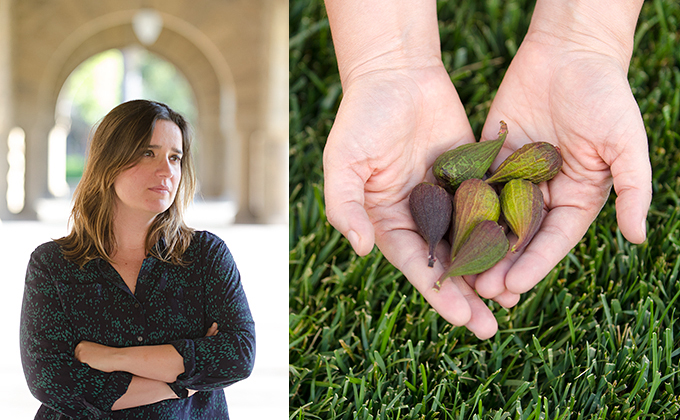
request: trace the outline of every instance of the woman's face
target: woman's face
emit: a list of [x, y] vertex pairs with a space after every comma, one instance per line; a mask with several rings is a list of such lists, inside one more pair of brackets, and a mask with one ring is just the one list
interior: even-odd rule
[[181, 176], [182, 140], [182, 134], [180, 129], [175, 123], [165, 120], [157, 120], [152, 135], [148, 149], [144, 153], [142, 158], [133, 166], [120, 173], [113, 184], [116, 195], [116, 211], [119, 216], [124, 212], [130, 215], [141, 215], [153, 217], [167, 210], [174, 201]]

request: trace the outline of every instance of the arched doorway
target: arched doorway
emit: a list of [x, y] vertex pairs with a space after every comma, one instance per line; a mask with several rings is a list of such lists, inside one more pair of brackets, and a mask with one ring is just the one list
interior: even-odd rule
[[[6, 143], [12, 130], [12, 151], [0, 145], [0, 218], [17, 219], [36, 219], [36, 205], [41, 199], [55, 197], [50, 190], [59, 192], [60, 187], [48, 188], [48, 137], [55, 124], [55, 110], [62, 87], [73, 71], [88, 58], [105, 51], [141, 45], [176, 66], [186, 78], [194, 92], [197, 112], [195, 131], [200, 136], [201, 160], [196, 161], [203, 199], [218, 202], [230, 202], [237, 211], [236, 223], [287, 221], [287, 96], [287, 4], [282, 2], [212, 2], [209, 8], [198, 8], [191, 2], [157, 2], [152, 5], [162, 24], [156, 28], [157, 38], [144, 44], [135, 32], [134, 22], [142, 10], [120, 2], [95, 2], [88, 8], [76, 7], [72, 0], [57, 0], [44, 7], [39, 0], [12, 2], [12, 31], [0, 31], [0, 62], [10, 65], [7, 72], [0, 72], [0, 143]], [[9, 182], [9, 169], [18, 188], [16, 198], [25, 204], [10, 207], [6, 199]], [[16, 158], [10, 168], [6, 163], [10, 154]]]
[[[194, 108], [175, 105], [166, 97], [150, 98], [166, 102], [192, 120], [197, 144], [196, 162], [200, 193], [198, 200], [218, 205], [216, 211], [225, 214], [224, 222], [233, 221], [237, 212], [247, 211], [247, 178], [242, 171], [247, 168], [242, 157], [245, 152], [236, 123], [237, 115], [236, 92], [230, 70], [223, 57], [210, 47], [211, 43], [178, 18], [164, 18], [165, 25], [157, 41], [152, 45], [142, 47], [136, 38], [130, 24], [124, 22], [126, 16], [120, 13], [100, 18], [97, 26], [89, 26], [81, 31], [76, 31], [50, 59], [38, 92], [39, 103], [50, 108], [40, 111], [47, 113], [31, 131], [26, 133], [28, 153], [32, 156], [28, 164], [34, 165], [27, 173], [27, 202], [37, 202], [36, 208], [39, 218], [46, 213], [41, 210], [41, 202], [49, 201], [59, 193], [64, 197], [64, 182], [58, 180], [54, 189], [47, 185], [48, 175], [48, 137], [53, 134], [57, 138], [65, 132], [56, 116], [62, 91], [72, 73], [89, 58], [113, 49], [129, 54], [129, 62], [139, 58], [139, 50], [144, 50], [143, 54], [175, 67], [176, 72], [183, 75], [193, 95]], [[61, 167], [53, 172], [60, 174], [70, 169]], [[55, 159], [55, 162], [62, 162], [66, 159]], [[39, 161], [44, 162], [43, 166], [35, 164]], [[129, 85], [136, 85], [133, 79]]]
[[[65, 197], [72, 193], [82, 174], [86, 157], [87, 145], [93, 128], [106, 113], [120, 103], [134, 99], [148, 99], [165, 103], [185, 116], [194, 127], [196, 123], [197, 112], [193, 90], [184, 76], [174, 65], [158, 55], [137, 46], [132, 46], [121, 49], [111, 49], [97, 54], [84, 61], [70, 74], [59, 93], [55, 113], [55, 125], [50, 132], [48, 139], [48, 188], [53, 197]], [[196, 149], [200, 150], [200, 138], [195, 138]]]

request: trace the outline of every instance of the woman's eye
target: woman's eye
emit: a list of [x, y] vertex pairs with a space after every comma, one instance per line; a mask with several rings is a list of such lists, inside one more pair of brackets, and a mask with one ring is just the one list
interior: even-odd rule
[[181, 156], [177, 155], [173, 155], [172, 157], [171, 155], [171, 160], [176, 162], [180, 162], [181, 160]]
[[152, 157], [154, 156], [154, 152], [151, 150], [146, 150], [143, 155], [143, 156], [148, 157]]

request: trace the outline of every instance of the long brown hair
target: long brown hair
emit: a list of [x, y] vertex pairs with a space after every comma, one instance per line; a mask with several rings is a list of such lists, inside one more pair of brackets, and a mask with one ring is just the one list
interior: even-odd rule
[[101, 120], [90, 142], [88, 158], [83, 175], [74, 193], [74, 203], [71, 215], [72, 228], [70, 234], [57, 240], [65, 257], [81, 266], [98, 257], [112, 263], [111, 255], [116, 243], [113, 228], [113, 214], [115, 194], [113, 182], [120, 173], [138, 162], [149, 145], [157, 119], [174, 122], [180, 129], [182, 134], [183, 156], [181, 160], [181, 176], [176, 196], [170, 207], [155, 218], [147, 233], [146, 248], [154, 257], [173, 264], [183, 265], [187, 263], [182, 257], [191, 241], [194, 231], [185, 225], [183, 215], [195, 192], [196, 182], [191, 156], [191, 131], [187, 122], [181, 115], [162, 103], [144, 100], [134, 100], [118, 105]]

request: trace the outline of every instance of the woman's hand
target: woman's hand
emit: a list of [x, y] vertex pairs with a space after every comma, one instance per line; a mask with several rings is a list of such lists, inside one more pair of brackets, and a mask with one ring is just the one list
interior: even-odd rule
[[471, 287], [461, 278], [446, 281], [438, 293], [432, 288], [445, 269], [442, 263], [448, 259], [448, 246], [443, 240], [437, 251], [439, 262], [432, 268], [428, 268], [428, 245], [418, 233], [409, 210], [409, 195], [413, 187], [423, 181], [435, 182], [430, 170], [436, 158], [445, 151], [475, 141], [465, 111], [444, 67], [440, 66], [374, 72], [352, 80], [345, 88], [344, 95], [324, 151], [324, 165], [326, 212], [329, 222], [346, 236], [359, 256], [368, 254], [375, 243], [389, 261], [402, 272], [441, 316], [454, 325], [464, 325], [480, 338], [492, 337], [498, 328], [495, 317]]
[[[494, 336], [498, 324], [487, 306], [462, 278], [446, 281], [437, 294], [432, 287], [445, 270], [440, 262], [428, 268], [428, 246], [418, 233], [409, 211], [408, 198], [413, 187], [424, 180], [434, 181], [430, 170], [434, 161], [444, 151], [475, 140], [463, 106], [442, 63], [436, 2], [432, 0], [414, 0], [403, 2], [384, 0], [325, 0], [343, 89], [343, 97], [324, 151], [324, 171], [326, 212], [329, 222], [345, 236], [359, 256], [368, 254], [375, 244], [395, 267], [399, 269], [443, 318], [455, 325], [464, 325], [480, 338]], [[436, 252], [440, 261], [448, 260], [448, 246], [443, 241]]]
[[[576, 1], [551, 3], [539, 1], [529, 31], [508, 70], [493, 102], [484, 130], [487, 137], [491, 138], [495, 124], [501, 119], [507, 121], [509, 134], [498, 161], [527, 142], [546, 141], [559, 147], [564, 161], [562, 170], [554, 179], [542, 185], [547, 214], [539, 231], [526, 249], [518, 254], [510, 254], [495, 267], [476, 278], [475, 287], [482, 297], [493, 298], [506, 307], [516, 304], [520, 294], [529, 290], [549, 273], [583, 237], [607, 200], [613, 185], [617, 195], [616, 208], [618, 225], [623, 235], [634, 244], [645, 241], [645, 221], [651, 198], [651, 169], [644, 123], [627, 79], [635, 23], [641, 2], [625, 1], [612, 7], [610, 12], [590, 15], [595, 4]], [[603, 28], [600, 23], [613, 23]]]
[[74, 355], [77, 360], [88, 365], [92, 368], [105, 372], [112, 372], [117, 370], [115, 353], [118, 349], [92, 342], [86, 341], [81, 341], [76, 347], [74, 351]]
[[209, 328], [206, 333], [205, 337], [211, 337], [217, 335], [219, 332], [218, 328], [218, 324], [215, 322], [213, 322], [213, 323]]

